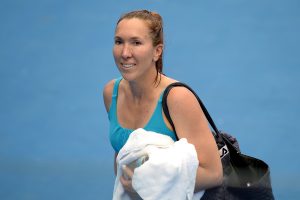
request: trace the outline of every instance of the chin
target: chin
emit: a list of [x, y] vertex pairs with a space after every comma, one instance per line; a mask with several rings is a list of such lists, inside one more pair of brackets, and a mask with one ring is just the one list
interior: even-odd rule
[[124, 80], [128, 81], [129, 82], [136, 80], [136, 76], [132, 75], [134, 74], [128, 73], [121, 73], [122, 76]]

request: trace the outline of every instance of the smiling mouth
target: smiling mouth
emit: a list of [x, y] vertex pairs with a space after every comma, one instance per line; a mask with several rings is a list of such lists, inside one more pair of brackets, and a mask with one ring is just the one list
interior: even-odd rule
[[122, 67], [127, 69], [131, 68], [136, 64], [125, 64], [121, 63]]

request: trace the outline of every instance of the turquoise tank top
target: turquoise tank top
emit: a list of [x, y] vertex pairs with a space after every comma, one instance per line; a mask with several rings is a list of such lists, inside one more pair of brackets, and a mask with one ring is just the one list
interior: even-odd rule
[[[108, 114], [109, 122], [110, 120], [109, 135], [110, 141], [112, 146], [116, 152], [119, 152], [120, 150], [125, 144], [129, 137], [129, 136], [133, 130], [122, 127], [119, 123], [117, 117], [117, 104], [118, 90], [120, 82], [123, 78], [119, 78], [115, 80], [112, 97], [112, 100]], [[176, 141], [176, 136], [174, 132], [167, 127], [164, 121], [162, 114], [162, 101], [163, 91], [159, 99], [156, 107], [150, 119], [146, 125], [143, 129], [155, 132], [169, 136], [175, 141]]]

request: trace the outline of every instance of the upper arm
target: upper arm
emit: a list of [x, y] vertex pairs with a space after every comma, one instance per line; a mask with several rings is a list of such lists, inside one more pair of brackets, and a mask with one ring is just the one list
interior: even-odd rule
[[174, 87], [170, 92], [168, 96], [167, 102], [169, 109], [170, 114], [176, 129], [176, 131], [178, 138], [187, 138], [188, 142], [194, 145], [198, 155], [199, 165], [205, 166], [209, 168], [215, 168], [214, 165], [218, 166], [218, 163], [220, 163], [220, 158], [218, 152], [217, 146], [208, 124], [207, 120], [196, 98], [191, 91], [184, 87]]
[[112, 98], [113, 89], [115, 80], [112, 80], [110, 81], [104, 86], [103, 91], [103, 98], [106, 110], [108, 113], [111, 104]]

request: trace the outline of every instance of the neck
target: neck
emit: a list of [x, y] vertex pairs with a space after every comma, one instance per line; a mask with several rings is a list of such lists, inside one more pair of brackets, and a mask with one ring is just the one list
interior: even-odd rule
[[155, 93], [155, 91], [158, 86], [154, 81], [155, 79], [155, 77], [147, 76], [149, 77], [142, 79], [144, 80], [136, 81], [132, 81], [128, 82], [129, 90], [130, 93], [132, 98], [133, 98], [133, 101], [140, 102], [141, 100], [153, 98]]

